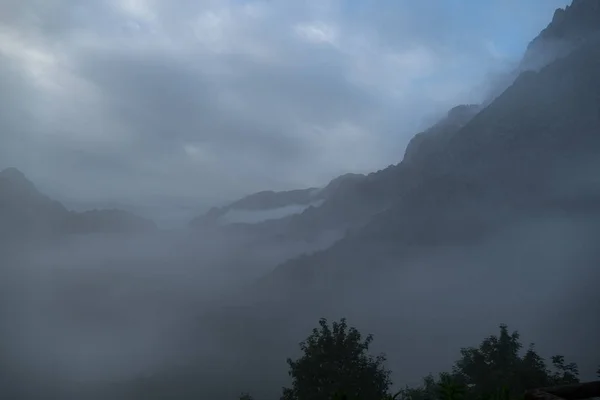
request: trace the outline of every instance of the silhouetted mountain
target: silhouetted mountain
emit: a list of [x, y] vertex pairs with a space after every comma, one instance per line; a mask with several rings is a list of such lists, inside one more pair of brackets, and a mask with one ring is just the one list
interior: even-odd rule
[[560, 57], [564, 56], [572, 50], [600, 33], [600, 3], [596, 0], [574, 0], [570, 6], [555, 11], [552, 21], [538, 36], [531, 41], [521, 64], [521, 70], [534, 69], [540, 68]]
[[473, 104], [471, 105], [462, 105], [455, 107], [449, 111], [446, 117], [427, 130], [414, 136], [409, 143], [406, 149], [403, 161], [409, 163], [417, 162], [420, 160], [426, 160], [432, 155], [439, 151], [439, 148], [445, 145], [453, 133], [457, 131], [469, 122], [482, 108], [480, 105]]
[[116, 210], [108, 210], [92, 211], [80, 213], [68, 211], [61, 203], [51, 199], [38, 191], [34, 184], [26, 178], [24, 174], [15, 168], [8, 168], [0, 172], [0, 238], [42, 237], [50, 235], [69, 233], [126, 232], [147, 230], [156, 228], [153, 222], [124, 211]]
[[190, 223], [192, 227], [199, 227], [209, 225], [232, 223], [238, 222], [235, 217], [228, 219], [228, 214], [234, 214], [237, 212], [245, 212], [249, 215], [253, 212], [256, 214], [264, 214], [268, 216], [264, 211], [271, 211], [285, 208], [291, 206], [301, 210], [305, 207], [322, 199], [319, 188], [309, 188], [303, 189], [279, 192], [269, 191], [262, 191], [242, 198], [228, 205], [221, 207], [213, 207], [204, 215], [193, 219]]
[[460, 105], [449, 111], [446, 117], [424, 132], [417, 134], [408, 145], [404, 159], [403, 165], [397, 164], [367, 175], [350, 174], [338, 177], [319, 193], [321, 200], [320, 204], [310, 206], [300, 213], [276, 220], [268, 221], [253, 227], [253, 231], [272, 235], [301, 238], [310, 240], [327, 231], [356, 231], [369, 222], [375, 215], [388, 209], [397, 202], [404, 191], [403, 185], [407, 184], [414, 178], [411, 169], [421, 161], [428, 158], [445, 145], [455, 132], [464, 126], [482, 107], [478, 105]]
[[579, 45], [592, 38], [600, 33], [600, 12], [597, 0], [573, 1], [573, 4], [562, 9], [557, 9], [552, 20], [546, 28], [530, 42], [520, 62], [514, 70], [497, 75], [494, 79], [486, 99], [482, 104], [486, 106], [511, 85], [520, 74], [529, 70], [538, 70], [547, 65], [558, 58], [565, 56]]
[[346, 174], [334, 179], [325, 188], [312, 188], [278, 192], [264, 191], [247, 196], [226, 206], [212, 208], [206, 214], [191, 221], [190, 226], [197, 227], [232, 224], [256, 224], [266, 222], [268, 226], [274, 220], [285, 220], [289, 217], [303, 212], [308, 208], [318, 206], [349, 184], [363, 179], [365, 175], [355, 174]]
[[[528, 218], [555, 216], [570, 217], [581, 215], [600, 216], [600, 187], [594, 173], [600, 166], [600, 42], [595, 34], [583, 35], [581, 28], [577, 36], [578, 44], [570, 53], [559, 58], [537, 72], [529, 71], [522, 73], [509, 88], [481, 111], [475, 106], [464, 106], [448, 114], [448, 118], [415, 138], [408, 147], [406, 159], [398, 165], [370, 175], [347, 192], [349, 197], [337, 204], [355, 204], [357, 208], [378, 205], [381, 211], [373, 215], [363, 227], [354, 231], [329, 249], [285, 263], [262, 282], [271, 288], [278, 288], [285, 297], [294, 297], [295, 292], [321, 287], [325, 290], [335, 279], [338, 284], [357, 271], [390, 265], [401, 266], [406, 259], [442, 246], [475, 244], [512, 222]], [[563, 12], [544, 32], [562, 32], [558, 26], [573, 27], [578, 25], [569, 18], [592, 18], [589, 14], [598, 13], [600, 0], [579, 0]], [[332, 200], [328, 199], [324, 205], [313, 211], [322, 210]], [[580, 7], [587, 7], [587, 12], [581, 11]], [[319, 221], [326, 219], [322, 214]]]
[[13, 167], [0, 171], [0, 237], [49, 234], [58, 231], [64, 217], [69, 212], [58, 202], [54, 201], [40, 193], [32, 183], [18, 170]]

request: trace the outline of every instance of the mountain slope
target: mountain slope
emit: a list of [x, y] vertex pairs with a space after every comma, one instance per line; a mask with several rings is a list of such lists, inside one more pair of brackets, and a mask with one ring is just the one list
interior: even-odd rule
[[[310, 188], [282, 192], [266, 191], [259, 192], [242, 198], [228, 205], [221, 207], [213, 207], [204, 215], [193, 219], [189, 224], [193, 227], [200, 227], [210, 225], [233, 223], [246, 221], [251, 222], [254, 215], [259, 223], [261, 218], [268, 219], [273, 213], [273, 218], [277, 219], [278, 215], [277, 211], [292, 207], [295, 209], [287, 210], [292, 213], [298, 209], [302, 209], [323, 199], [321, 192], [318, 188]], [[247, 217], [244, 219], [243, 214], [246, 213]], [[236, 219], [236, 213], [239, 215]]]
[[586, 42], [591, 37], [598, 35], [600, 24], [600, 3], [596, 0], [575, 0], [563, 9], [557, 9], [550, 24], [535, 38], [529, 44], [520, 66], [521, 71], [529, 69], [538, 69], [560, 57], [564, 56], [578, 46]]
[[[373, 216], [390, 208], [398, 199], [403, 190], [399, 182], [406, 184], [411, 180], [408, 164], [416, 164], [435, 148], [439, 148], [458, 130], [462, 127], [482, 109], [480, 105], [460, 105], [449, 111], [447, 115], [432, 127], [416, 135], [407, 147], [404, 159], [404, 165], [396, 164], [367, 175], [355, 174], [345, 174], [334, 179], [325, 188], [299, 190], [287, 192], [262, 192], [248, 196], [225, 207], [211, 209], [207, 214], [192, 221], [192, 227], [212, 226], [227, 221], [227, 214], [242, 210], [251, 210], [256, 215], [258, 210], [271, 212], [270, 217], [249, 224], [247, 219], [245, 224], [235, 224], [238, 229], [242, 228], [253, 234], [275, 237], [298, 238], [311, 241], [328, 232], [356, 231], [366, 224]], [[274, 204], [280, 206], [279, 210], [289, 212], [276, 215], [277, 208], [269, 208]]]
[[[600, 43], [594, 34], [568, 55], [558, 59], [537, 72], [525, 72], [502, 94], [458, 129], [443, 135], [440, 143], [417, 150], [407, 159], [395, 167], [394, 175], [385, 183], [396, 188], [394, 204], [371, 219], [363, 228], [339, 242], [328, 250], [287, 262], [262, 282], [285, 296], [317, 286], [325, 288], [341, 275], [350, 275], [352, 270], [372, 269], [392, 256], [400, 266], [402, 260], [436, 246], [476, 243], [514, 221], [529, 217], [554, 215], [573, 216], [583, 213], [598, 215], [600, 211], [600, 183], [593, 172], [600, 167]], [[259, 292], [269, 292], [262, 287]], [[600, 4], [597, 0], [588, 4]]]
[[365, 179], [365, 175], [349, 173], [335, 178], [323, 188], [310, 188], [279, 192], [263, 191], [245, 197], [223, 207], [214, 207], [205, 214], [192, 220], [190, 226], [197, 228], [230, 225], [244, 225], [248, 228], [257, 232], [266, 232], [272, 235], [299, 231], [293, 224], [299, 220], [303, 221], [310, 212], [337, 197], [348, 188]]
[[0, 171], [0, 237], [45, 234], [57, 231], [64, 217], [68, 212], [61, 204], [41, 194], [29, 180], [21, 172], [13, 167]]
[[0, 239], [6, 239], [44, 237], [57, 234], [76, 233], [101, 233], [143, 231], [157, 229], [153, 222], [127, 212], [118, 210], [97, 210], [80, 213], [69, 211], [60, 203], [51, 199], [38, 191], [34, 184], [26, 178], [24, 174], [15, 168], [8, 168], [0, 172]]
[[[353, 179], [333, 188], [326, 195], [320, 194], [318, 208], [305, 199], [311, 193], [315, 193], [311, 189], [281, 193], [263, 192], [245, 198], [227, 207], [214, 209], [201, 219], [196, 219], [193, 224], [197, 226], [208, 221], [217, 221], [237, 207], [241, 208], [248, 207], [243, 203], [256, 203], [260, 198], [266, 204], [274, 200], [302, 196], [301, 206], [289, 211], [282, 209], [280, 214], [258, 221], [249, 230], [257, 233], [275, 236], [292, 236], [310, 239], [325, 231], [333, 230], [342, 231], [359, 229], [377, 214], [389, 209], [415, 184], [420, 184], [420, 175], [429, 173], [434, 170], [449, 172], [459, 165], [449, 158], [462, 158], [466, 162], [468, 146], [473, 148], [493, 135], [498, 146], [520, 146], [525, 137], [509, 139], [509, 135], [490, 132], [490, 125], [509, 132], [514, 128], [509, 125], [523, 125], [523, 129], [543, 130], [536, 121], [541, 116], [531, 114], [530, 109], [519, 110], [510, 104], [525, 104], [530, 101], [537, 102], [531, 96], [544, 93], [546, 101], [553, 101], [559, 94], [557, 84], [548, 79], [547, 85], [528, 85], [533, 72], [553, 61], [565, 56], [575, 49], [597, 39], [600, 29], [600, 2], [596, 0], [575, 0], [572, 5], [557, 10], [551, 23], [529, 44], [521, 64], [508, 81], [514, 81], [500, 98], [496, 95], [482, 105], [460, 105], [449, 111], [447, 116], [430, 128], [416, 135], [408, 145], [402, 163]], [[488, 169], [500, 164], [482, 158], [480, 162]], [[462, 180], [468, 178], [470, 171], [457, 171]], [[465, 168], [479, 169], [483, 167], [469, 164]], [[568, 129], [561, 125], [556, 125], [555, 130]], [[489, 111], [494, 98], [499, 101]], [[499, 144], [500, 140], [508, 140], [512, 143]], [[557, 108], [547, 112], [563, 112]], [[525, 149], [529, 148], [532, 143], [521, 146]], [[563, 79], [570, 79], [568, 71]], [[468, 145], [462, 145], [467, 141], [473, 141]], [[457, 134], [463, 130], [468, 133]], [[556, 76], [563, 74], [557, 71]]]

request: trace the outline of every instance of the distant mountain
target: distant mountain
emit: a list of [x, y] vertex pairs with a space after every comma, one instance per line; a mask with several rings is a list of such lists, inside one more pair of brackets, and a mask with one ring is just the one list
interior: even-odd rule
[[244, 223], [261, 222], [265, 220], [280, 218], [303, 210], [312, 204], [318, 203], [322, 199], [317, 188], [309, 188], [296, 190], [279, 192], [269, 191], [263, 191], [245, 197], [223, 207], [213, 207], [204, 215], [193, 219], [190, 223], [192, 227], [196, 227], [220, 225], [235, 223]]
[[0, 238], [39, 237], [58, 234], [77, 233], [105, 233], [143, 231], [157, 229], [153, 222], [127, 212], [118, 210], [97, 210], [80, 213], [67, 210], [61, 203], [51, 199], [38, 191], [34, 184], [26, 178], [24, 174], [15, 168], [8, 168], [0, 171]]
[[263, 191], [245, 197], [223, 207], [212, 207], [205, 215], [198, 217], [191, 221], [190, 225], [197, 228], [207, 226], [242, 224], [258, 224], [271, 221], [285, 219], [294, 215], [299, 214], [310, 208], [318, 207], [342, 187], [350, 182], [354, 182], [364, 178], [364, 175], [356, 174], [347, 174], [332, 180], [325, 188], [310, 188], [279, 192], [269, 191]]
[[[407, 146], [403, 165], [397, 164], [367, 175], [357, 174], [347, 174], [337, 177], [322, 189], [313, 188], [286, 192], [260, 192], [241, 199], [225, 207], [211, 209], [207, 214], [192, 221], [191, 225], [196, 227], [237, 222], [238, 228], [241, 223], [253, 233], [270, 235], [280, 237], [294, 237], [310, 240], [327, 231], [343, 231], [356, 230], [363, 226], [375, 215], [390, 208], [397, 200], [403, 191], [402, 186], [395, 183], [411, 179], [407, 174], [410, 169], [407, 164], [416, 164], [440, 147], [483, 108], [478, 105], [460, 105], [450, 110], [445, 117], [429, 129], [416, 135]], [[227, 215], [235, 217], [228, 219]], [[252, 227], [248, 226], [252, 220]]]
[[59, 202], [55, 201], [40, 193], [32, 183], [18, 170], [13, 167], [0, 171], [0, 237], [11, 236], [36, 235], [49, 234], [60, 230], [62, 222], [68, 212]]
[[[475, 182], [476, 175], [485, 176], [485, 169], [499, 168], [510, 159], [508, 167], [525, 167], [525, 173], [519, 172], [511, 183], [524, 185], [525, 176], [534, 175], [534, 168], [545, 168], [525, 161], [512, 160], [512, 154], [503, 154], [500, 149], [509, 145], [528, 153], [527, 157], [541, 157], [546, 138], [533, 139], [539, 134], [562, 131], [564, 137], [574, 138], [569, 129], [584, 128], [584, 122], [577, 115], [588, 111], [595, 116], [596, 87], [581, 88], [573, 85], [586, 86], [584, 71], [587, 65], [594, 65], [595, 47], [600, 39], [600, 0], [575, 0], [570, 6], [556, 11], [550, 24], [530, 43], [519, 67], [505, 77], [504, 82], [483, 104], [460, 105], [450, 110], [446, 116], [432, 127], [418, 134], [409, 142], [402, 162], [365, 176], [359, 175], [349, 179], [341, 179], [342, 185], [328, 185], [329, 191], [318, 195], [319, 203], [307, 205], [307, 200], [287, 214], [275, 215], [265, 221], [254, 220], [252, 232], [280, 236], [298, 236], [309, 239], [324, 231], [333, 230], [356, 232], [369, 225], [369, 230], [374, 230], [372, 219], [381, 214], [386, 216], [409, 196], [415, 197], [427, 179], [439, 180], [439, 175], [450, 175], [452, 170], [463, 166], [439, 185], [448, 185], [449, 191], [462, 182], [447, 183], [452, 179], [469, 180], [469, 185], [480, 185]], [[218, 219], [235, 207], [213, 210], [203, 220]], [[309, 188], [305, 191], [283, 192], [307, 197], [320, 193]], [[568, 89], [573, 89], [571, 104], [559, 96]], [[476, 150], [487, 143], [496, 150], [489, 154]], [[576, 98], [583, 95], [586, 88], [590, 94], [588, 102]], [[249, 196], [252, 201], [268, 194], [280, 196], [272, 192], [264, 192], [262, 196]], [[509, 192], [500, 190], [500, 181], [495, 187], [502, 197]], [[553, 118], [560, 118], [560, 123], [546, 126]], [[478, 165], [470, 164], [469, 158], [479, 157]], [[595, 72], [588, 70], [591, 83]], [[553, 148], [559, 154], [567, 148]], [[555, 66], [543, 71], [539, 70], [551, 64]], [[573, 109], [579, 100], [585, 104]], [[499, 155], [504, 159], [494, 160], [493, 155]], [[536, 187], [542, 183], [534, 181], [530, 184]], [[555, 114], [546, 117], [541, 111]], [[407, 229], [408, 224], [395, 222]]]

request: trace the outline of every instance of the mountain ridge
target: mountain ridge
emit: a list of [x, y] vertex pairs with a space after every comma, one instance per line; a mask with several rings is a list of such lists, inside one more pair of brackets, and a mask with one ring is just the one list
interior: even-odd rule
[[556, 9], [550, 22], [528, 45], [520, 66], [521, 71], [540, 68], [560, 57], [564, 56], [593, 36], [597, 36], [600, 30], [600, 3], [596, 0], [573, 0], [571, 4], [565, 7]]
[[92, 210], [81, 212], [70, 211], [63, 205], [40, 192], [32, 182], [18, 168], [10, 167], [0, 171], [0, 238], [9, 239], [16, 239], [24, 237], [46, 237], [59, 234], [116, 233], [145, 231], [158, 229], [153, 221], [141, 217], [125, 211], [116, 209], [106, 210]]
[[[392, 255], [397, 264], [429, 248], [445, 245], [466, 245], [478, 243], [504, 227], [521, 219], [587, 213], [596, 216], [600, 215], [600, 206], [594, 202], [600, 198], [600, 185], [592, 178], [573, 174], [585, 171], [585, 166], [600, 168], [600, 42], [593, 32], [569, 52], [537, 70], [524, 71], [498, 98], [457, 124], [438, 135], [430, 138], [432, 145], [425, 146], [425, 155], [419, 156], [414, 143], [409, 157], [393, 167], [393, 172], [385, 184], [397, 187], [392, 206], [374, 213], [367, 223], [326, 250], [285, 262], [258, 284], [255, 294], [276, 292], [290, 301], [319, 287], [326, 292], [333, 275], [340, 284], [342, 275], [352, 276], [354, 270], [365, 270], [383, 262], [382, 254]], [[595, 8], [600, 2], [584, 0]]]
[[[465, 126], [474, 121], [480, 121], [489, 115], [488, 108], [498, 97], [504, 96], [500, 101], [506, 99], [505, 91], [510, 91], [513, 86], [524, 85], [533, 76], [534, 72], [586, 45], [589, 50], [597, 43], [600, 32], [600, 0], [574, 0], [570, 6], [557, 9], [553, 20], [530, 43], [512, 83], [493, 100], [480, 104], [459, 105], [452, 108], [447, 115], [431, 127], [417, 134], [409, 141], [403, 159], [399, 163], [384, 169], [367, 175], [366, 179], [358, 182], [344, 194], [337, 197], [337, 201], [328, 200], [320, 207], [296, 216], [289, 229], [293, 231], [299, 230], [312, 231], [309, 227], [319, 225], [329, 228], [335, 226], [344, 229], [360, 229], [370, 218], [388, 209], [401, 195], [404, 190], [393, 182], [402, 182], [406, 185], [410, 186], [416, 175], [424, 173], [422, 169], [416, 174], [408, 170], [421, 168], [422, 164], [437, 165], [436, 170], [441, 171], [454, 162], [448, 158], [459, 158], [467, 155], [459, 155], [453, 147], [457, 141], [455, 137]], [[568, 46], [553, 48], [556, 38], [567, 39]], [[481, 141], [486, 134], [472, 133], [474, 143]], [[544, 47], [544, 57], [537, 53], [540, 46]], [[538, 60], [537, 65], [532, 65], [528, 60]], [[533, 94], [524, 90], [522, 94], [526, 96]], [[547, 93], [547, 99], [553, 99], [552, 93]], [[483, 126], [473, 130], [485, 130]], [[342, 223], [349, 220], [356, 220], [350, 223]], [[517, 96], [510, 101], [519, 100]]]

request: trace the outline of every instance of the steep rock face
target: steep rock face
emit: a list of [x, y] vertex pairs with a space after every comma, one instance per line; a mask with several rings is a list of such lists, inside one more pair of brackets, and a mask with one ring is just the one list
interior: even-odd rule
[[600, 0], [575, 0], [571, 5], [555, 10], [554, 17], [547, 27], [529, 43], [522, 59], [515, 69], [506, 72], [497, 76], [489, 91], [483, 106], [489, 105], [494, 99], [508, 88], [523, 71], [536, 71], [557, 59], [565, 56], [580, 45], [600, 34]]
[[574, 161], [573, 157], [596, 154], [599, 136], [600, 100], [597, 95], [600, 91], [600, 41], [594, 40], [579, 48], [566, 57], [558, 60], [539, 71], [523, 73], [496, 101], [476, 115], [467, 125], [453, 136], [445, 152], [438, 152], [437, 172], [450, 172], [464, 176], [483, 176], [504, 170], [512, 172], [515, 179], [524, 175], [543, 174], [557, 168], [549, 162]]
[[546, 65], [559, 57], [564, 56], [579, 45], [600, 33], [600, 0], [573, 0], [572, 4], [562, 9], [557, 9], [550, 24], [534, 39], [530, 43], [521, 64], [521, 71], [531, 69], [536, 70]]
[[426, 147], [426, 155], [419, 159], [418, 150], [413, 156], [420, 160], [418, 164], [404, 162], [396, 167], [395, 184], [398, 188], [394, 204], [388, 209], [376, 215], [360, 230], [342, 240], [328, 250], [290, 261], [263, 282], [271, 287], [280, 287], [285, 297], [294, 291], [318, 287], [325, 289], [335, 281], [340, 282], [355, 271], [384, 265], [384, 259], [396, 259], [396, 265], [402, 265], [402, 259], [438, 246], [476, 243], [512, 221], [537, 215], [557, 215], [566, 216], [584, 213], [600, 215], [600, 183], [591, 171], [600, 168], [600, 48], [599, 41], [592, 40], [537, 72], [525, 72], [499, 97], [459, 129], [444, 137], [444, 145]]
[[415, 171], [419, 164], [435, 156], [436, 152], [442, 151], [454, 133], [460, 129], [482, 109], [480, 105], [460, 105], [449, 111], [446, 117], [429, 129], [416, 135], [408, 144], [404, 157], [403, 162], [369, 174], [365, 176], [359, 175], [343, 181], [343, 185], [333, 185], [334, 181], [328, 186], [329, 190], [322, 205], [318, 207], [311, 207], [304, 212], [289, 219], [285, 225], [279, 224], [280, 232], [299, 233], [308, 237], [315, 235], [321, 230], [338, 229], [356, 231], [362, 227], [377, 214], [385, 211], [398, 201], [400, 196], [418, 175]]
[[344, 181], [344, 185], [337, 186], [329, 185], [331, 189], [322, 205], [317, 208], [310, 208], [300, 215], [294, 216], [284, 228], [289, 232], [301, 232], [305, 235], [313, 235], [320, 230], [331, 229], [340, 229], [354, 231], [361, 229], [374, 216], [387, 210], [394, 205], [419, 174], [415, 172], [419, 164], [434, 157], [436, 153], [442, 151], [454, 133], [463, 127], [483, 108], [479, 105], [471, 104], [457, 106], [450, 110], [444, 118], [427, 130], [418, 134], [409, 142], [402, 162], [364, 176], [360, 175]]
[[420, 161], [427, 160], [433, 154], [441, 150], [453, 133], [457, 131], [469, 122], [482, 108], [480, 105], [472, 104], [470, 105], [462, 105], [455, 107], [449, 111], [446, 117], [427, 130], [417, 134], [411, 140], [406, 149], [404, 156], [403, 161], [407, 163], [417, 163]]

